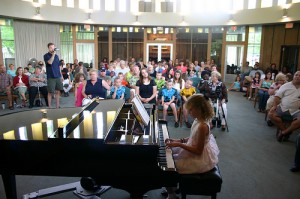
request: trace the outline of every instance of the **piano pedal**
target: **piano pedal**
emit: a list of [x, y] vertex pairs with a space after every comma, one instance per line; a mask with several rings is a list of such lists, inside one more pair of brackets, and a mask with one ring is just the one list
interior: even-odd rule
[[75, 191], [73, 192], [78, 198], [83, 199], [102, 199], [99, 196], [111, 188], [110, 186], [101, 186], [96, 190], [90, 191], [92, 190], [87, 190], [81, 187], [82, 186], [77, 186]]

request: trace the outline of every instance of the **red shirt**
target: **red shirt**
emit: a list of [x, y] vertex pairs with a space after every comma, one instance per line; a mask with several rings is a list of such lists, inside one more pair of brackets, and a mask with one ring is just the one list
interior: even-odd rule
[[[21, 79], [24, 84], [29, 88], [29, 80], [28, 76], [23, 74]], [[16, 86], [19, 82], [19, 76], [18, 75], [14, 77], [13, 80], [13, 86], [16, 87]]]
[[182, 66], [180, 65], [176, 67], [177, 70], [181, 70], [182, 74], [186, 73], [187, 71], [187, 67], [186, 66]]

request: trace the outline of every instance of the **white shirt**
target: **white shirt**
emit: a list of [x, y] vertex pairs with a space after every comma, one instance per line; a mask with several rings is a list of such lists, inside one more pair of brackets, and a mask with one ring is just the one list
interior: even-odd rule
[[300, 107], [300, 88], [297, 89], [292, 82], [288, 82], [288, 83], [283, 84], [275, 95], [276, 96], [282, 99], [281, 100], [280, 106], [283, 112], [285, 111], [289, 111], [291, 115], [295, 115], [294, 114], [300, 111], [299, 109]]

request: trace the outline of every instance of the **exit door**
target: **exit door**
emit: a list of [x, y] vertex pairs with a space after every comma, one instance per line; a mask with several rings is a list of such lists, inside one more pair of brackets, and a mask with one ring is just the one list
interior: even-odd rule
[[158, 62], [162, 60], [166, 60], [167, 62], [171, 59], [172, 61], [173, 53], [172, 55], [173, 49], [173, 44], [150, 43], [152, 44], [147, 44], [147, 61], [153, 61]]

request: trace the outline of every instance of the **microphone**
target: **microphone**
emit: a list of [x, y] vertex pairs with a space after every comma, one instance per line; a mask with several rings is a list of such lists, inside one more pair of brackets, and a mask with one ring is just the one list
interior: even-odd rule
[[58, 48], [54, 48], [54, 51], [59, 51], [61, 49]]

